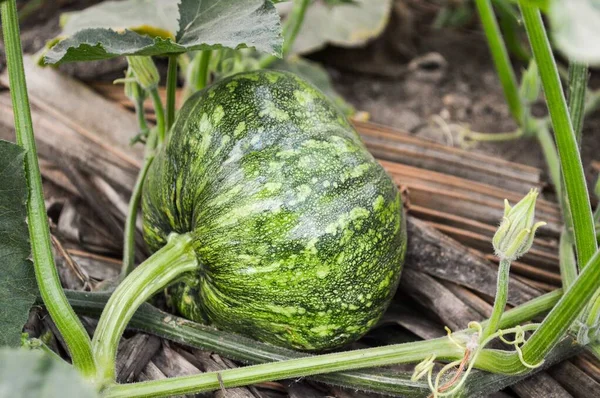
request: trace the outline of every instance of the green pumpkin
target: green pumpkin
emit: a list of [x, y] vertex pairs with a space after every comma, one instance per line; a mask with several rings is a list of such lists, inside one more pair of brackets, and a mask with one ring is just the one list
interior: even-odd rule
[[398, 285], [406, 247], [406, 231], [399, 190], [363, 145], [359, 136], [341, 112], [316, 88], [293, 74], [273, 71], [257, 71], [231, 76], [192, 96], [184, 105], [172, 129], [168, 142], [153, 162], [144, 185], [143, 204], [145, 239], [153, 251], [163, 247], [170, 232], [191, 234], [200, 266], [199, 270], [171, 288], [172, 298], [180, 313], [190, 319], [209, 323], [220, 329], [244, 334], [262, 341], [301, 350], [331, 349], [356, 340], [378, 321], [388, 305]]

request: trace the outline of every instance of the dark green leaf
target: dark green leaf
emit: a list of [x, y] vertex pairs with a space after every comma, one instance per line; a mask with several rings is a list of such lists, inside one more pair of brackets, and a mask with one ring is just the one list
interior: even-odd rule
[[92, 387], [84, 382], [76, 371], [66, 363], [60, 361], [41, 351], [29, 351], [22, 349], [5, 349], [0, 349], [0, 396], [4, 397], [43, 398], [90, 398], [98, 396]]
[[[180, 22], [175, 32], [170, 9], [164, 6], [164, 0], [128, 0], [120, 3], [126, 3], [128, 11], [119, 17], [119, 8], [112, 2], [107, 2], [78, 14], [69, 14], [64, 33], [70, 35], [49, 49], [44, 56], [44, 62], [48, 64], [105, 59], [125, 55], [153, 55], [183, 53], [188, 51], [212, 49], [224, 47], [233, 49], [251, 47], [261, 51], [277, 55], [281, 54], [282, 37], [278, 13], [270, 0], [212, 0], [208, 1], [182, 0], [179, 6]], [[154, 6], [159, 8], [165, 17], [161, 20], [156, 14], [143, 11]], [[128, 18], [127, 15], [135, 15], [138, 11], [147, 21], [136, 17]], [[87, 26], [92, 28], [80, 29]]]
[[355, 109], [342, 98], [336, 91], [327, 72], [320, 64], [298, 57], [291, 57], [285, 60], [280, 60], [272, 65], [273, 69], [283, 70], [292, 72], [300, 76], [309, 81], [318, 88], [331, 99], [332, 99], [339, 109], [343, 111], [347, 115], [354, 115]]
[[33, 266], [28, 259], [30, 253], [29, 236], [26, 221], [27, 188], [24, 173], [24, 150], [15, 144], [0, 140], [0, 345], [19, 346], [22, 328], [28, 317], [29, 310], [34, 302], [37, 294], [37, 288]]
[[281, 53], [282, 38], [279, 17], [273, 4], [268, 0], [214, 0], [210, 1], [182, 0], [180, 7], [180, 27], [177, 37], [177, 42], [188, 49], [203, 49], [198, 47], [204, 43], [214, 46], [221, 46], [230, 48], [251, 47], [261, 51], [277, 55]]

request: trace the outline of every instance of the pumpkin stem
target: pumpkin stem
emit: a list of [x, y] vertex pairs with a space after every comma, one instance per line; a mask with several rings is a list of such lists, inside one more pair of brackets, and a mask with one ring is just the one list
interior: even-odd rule
[[92, 348], [97, 364], [97, 382], [99, 386], [115, 383], [115, 362], [117, 349], [120, 338], [127, 324], [139, 307], [152, 296], [174, 281], [183, 274], [197, 269], [198, 263], [192, 244], [192, 237], [188, 234], [179, 235], [172, 233], [169, 237], [166, 245], [141, 264], [122, 281], [111, 296], [101, 316], [92, 341]]

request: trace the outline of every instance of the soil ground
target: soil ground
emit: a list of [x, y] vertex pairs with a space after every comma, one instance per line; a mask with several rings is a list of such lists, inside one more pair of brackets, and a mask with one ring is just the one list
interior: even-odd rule
[[[364, 49], [326, 49], [313, 57], [327, 64], [336, 88], [344, 98], [359, 110], [368, 112], [371, 121], [395, 127], [449, 145], [459, 146], [458, 132], [463, 128], [470, 128], [474, 131], [491, 133], [513, 131], [517, 126], [511, 116], [492, 62], [484, 35], [476, 24], [458, 29], [435, 30], [425, 21], [411, 32], [401, 27], [404, 23], [395, 13], [385, 33]], [[481, 143], [471, 150], [495, 155], [513, 161], [538, 167], [545, 171], [544, 160], [536, 139], [521, 139], [502, 143]], [[600, 131], [597, 127], [600, 120], [600, 111], [596, 111], [585, 122], [582, 149], [582, 154], [589, 184], [595, 182], [596, 176], [590, 167], [591, 161], [600, 159]], [[542, 116], [547, 112], [541, 97], [534, 109], [535, 116]], [[528, 66], [524, 62], [514, 62], [515, 69], [519, 75]], [[598, 76], [592, 74], [590, 87], [598, 86]], [[409, 42], [402, 45], [401, 41]]]

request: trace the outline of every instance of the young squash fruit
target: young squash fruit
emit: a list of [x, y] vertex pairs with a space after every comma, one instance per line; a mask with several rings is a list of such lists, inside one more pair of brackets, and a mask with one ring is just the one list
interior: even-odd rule
[[198, 272], [171, 288], [172, 298], [180, 313], [190, 319], [210, 323], [223, 330], [241, 333], [266, 342], [303, 350], [332, 349], [357, 339], [376, 323], [388, 305], [397, 287], [406, 249], [406, 231], [400, 194], [391, 179], [365, 148], [358, 135], [340, 111], [316, 88], [293, 74], [273, 71], [258, 71], [234, 75], [194, 95], [185, 103], [173, 127], [168, 141], [151, 166], [144, 186], [143, 205], [145, 238], [152, 250], [159, 250], [171, 232], [191, 234], [200, 266]]

